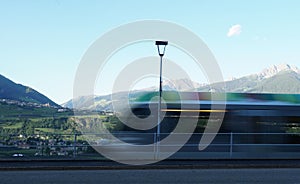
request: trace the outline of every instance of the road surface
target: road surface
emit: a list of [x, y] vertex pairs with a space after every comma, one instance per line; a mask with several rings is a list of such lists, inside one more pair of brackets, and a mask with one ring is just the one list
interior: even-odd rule
[[249, 183], [267, 183], [274, 184], [279, 183], [300, 184], [300, 169], [298, 168], [262, 169], [256, 169], [251, 169], [177, 169], [163, 169], [129, 170], [65, 170], [23, 171], [0, 171], [1, 184], [17, 184], [21, 183], [40, 184], [40, 183], [47, 184], [65, 184], [69, 183], [76, 184], [81, 184], [86, 183], [93, 184], [106, 183], [104, 184], [127, 183], [137, 184], [141, 183], [145, 184], [152, 183], [171, 183], [175, 184], [190, 183], [218, 183], [222, 184], [227, 183], [241, 183], [245, 184]]

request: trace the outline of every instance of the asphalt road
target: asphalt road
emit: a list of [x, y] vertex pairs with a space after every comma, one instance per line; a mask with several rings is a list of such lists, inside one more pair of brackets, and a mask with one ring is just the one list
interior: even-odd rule
[[241, 183], [245, 184], [250, 183], [269, 183], [274, 184], [279, 183], [300, 184], [300, 168], [290, 168], [272, 169], [267, 169], [183, 169], [185, 170], [178, 169], [174, 170], [172, 169], [144, 170], [74, 170], [30, 171], [1, 171], [0, 174], [1, 184], [17, 184], [21, 183], [40, 184], [40, 183], [47, 184], [68, 184], [66, 183], [78, 184], [91, 183], [89, 184], [100, 183], [112, 184], [115, 183], [129, 183], [136, 184], [141, 183], [145, 184], [150, 183], [171, 183], [175, 184], [190, 183]]
[[102, 170], [123, 169], [121, 170], [130, 169], [142, 169], [140, 170], [149, 169], [235, 169], [244, 168], [248, 169], [253, 168], [257, 169], [260, 168], [296, 168], [300, 169], [300, 159], [282, 160], [277, 160], [273, 159], [263, 160], [239, 159], [235, 160], [236, 159], [227, 160], [229, 159], [219, 160], [166, 160], [156, 163], [148, 165], [133, 166], [121, 164], [113, 161], [105, 160], [107, 161], [95, 160], [24, 160], [0, 160], [0, 171], [32, 170]]

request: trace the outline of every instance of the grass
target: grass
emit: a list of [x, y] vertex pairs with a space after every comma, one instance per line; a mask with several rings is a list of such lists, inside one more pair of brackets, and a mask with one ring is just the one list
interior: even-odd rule
[[46, 133], [59, 134], [63, 134], [64, 132], [64, 130], [62, 130], [51, 128], [36, 128], [35, 129], [34, 128], [35, 134], [42, 133]]
[[14, 122], [16, 123], [12, 122], [8, 122], [10, 123], [5, 123], [3, 127], [2, 125], [2, 128], [7, 129], [15, 129], [22, 128], [23, 124], [23, 122]]

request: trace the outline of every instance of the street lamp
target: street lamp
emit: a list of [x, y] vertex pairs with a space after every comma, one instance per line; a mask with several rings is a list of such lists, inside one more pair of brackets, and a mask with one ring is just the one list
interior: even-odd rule
[[168, 44], [168, 41], [156, 41], [155, 44], [157, 46], [159, 57], [160, 55], [160, 72], [159, 89], [159, 97], [158, 110], [158, 114], [157, 131], [157, 135], [156, 139], [157, 143], [157, 157], [158, 159], [159, 150], [160, 132], [161, 113], [161, 107], [162, 89], [162, 59], [165, 53], [165, 49]]

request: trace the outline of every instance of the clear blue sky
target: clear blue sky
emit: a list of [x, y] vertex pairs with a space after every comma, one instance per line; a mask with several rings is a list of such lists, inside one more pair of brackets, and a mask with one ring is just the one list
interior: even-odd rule
[[[103, 1], [45, 0], [41, 1], [37, 0], [0, 0], [0, 73], [18, 83], [30, 86], [39, 91], [58, 103], [62, 103], [72, 98], [74, 76], [79, 63], [82, 56], [91, 44], [104, 33], [120, 25], [138, 20], [151, 19], [170, 21], [186, 27], [198, 35], [210, 48], [218, 61], [225, 79], [256, 73], [273, 64], [288, 63], [300, 67], [300, 10], [300, 0], [253, 0], [249, 1], [233, 0], [189, 0], [185, 1], [179, 0], [150, 0], [111, 0]], [[234, 26], [240, 34], [227, 35], [230, 28]]]

